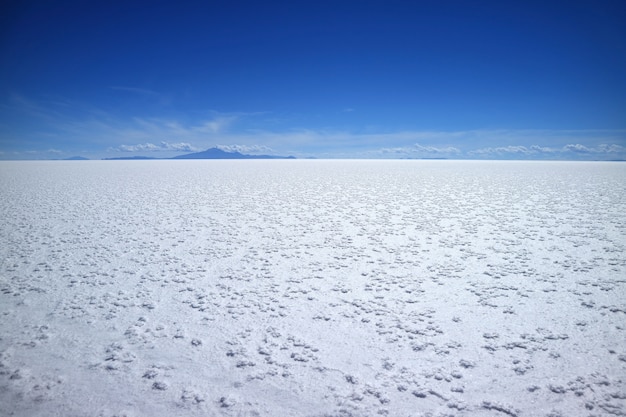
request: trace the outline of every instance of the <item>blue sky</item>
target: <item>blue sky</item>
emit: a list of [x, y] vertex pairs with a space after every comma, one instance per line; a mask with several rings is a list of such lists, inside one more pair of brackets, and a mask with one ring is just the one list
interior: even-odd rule
[[166, 157], [217, 146], [227, 150], [295, 156], [389, 158], [424, 157], [523, 159], [626, 159], [626, 3], [621, 0], [567, 1], [340, 1], [121, 1], [13, 1], [0, 7], [0, 159], [63, 158], [78, 155], [94, 158], [139, 155]]

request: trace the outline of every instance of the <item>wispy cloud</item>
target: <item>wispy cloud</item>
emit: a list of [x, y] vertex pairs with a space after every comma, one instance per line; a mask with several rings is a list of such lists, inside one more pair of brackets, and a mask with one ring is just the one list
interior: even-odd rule
[[408, 147], [383, 148], [379, 151], [383, 154], [407, 157], [417, 157], [440, 156], [455, 156], [461, 154], [461, 150], [452, 146], [439, 147], [433, 146], [424, 146], [418, 143]]
[[50, 123], [54, 122], [65, 117], [63, 110], [64, 107], [67, 107], [67, 103], [59, 100], [44, 103], [31, 99], [19, 94], [11, 94], [7, 101], [1, 104], [1, 106], [4, 111], [13, 115], [30, 117], [36, 120], [41, 120]]
[[[626, 130], [554, 130], [484, 129], [445, 131], [425, 130], [377, 131], [365, 128], [357, 131], [310, 128], [289, 128], [270, 120], [271, 113], [226, 113], [208, 110], [192, 115], [175, 116], [171, 113], [158, 117], [124, 116], [60, 98], [38, 101], [15, 95], [10, 99], [2, 103], [3, 116], [0, 120], [0, 148], [5, 158], [15, 152], [35, 151], [43, 154], [88, 154], [92, 157], [106, 157], [116, 153], [140, 153], [158, 152], [164, 157], [186, 152], [192, 152], [216, 146], [225, 150], [253, 154], [272, 154], [327, 158], [400, 158], [519, 159], [626, 159]], [[118, 90], [136, 94], [150, 95], [157, 92], [129, 87], [111, 87]], [[46, 152], [52, 148], [55, 152]]]
[[615, 144], [602, 144], [597, 147], [598, 152], [615, 153], [622, 153], [626, 152], [626, 147], [624, 146], [619, 145]]
[[228, 145], [219, 145], [218, 143], [215, 147], [224, 151], [229, 152], [237, 152], [247, 154], [256, 154], [273, 153], [274, 151], [273, 149], [267, 146], [261, 145], [242, 145], [238, 144]]
[[[558, 144], [567, 139], [584, 139], [585, 135], [578, 131], [570, 135], [557, 131], [548, 136], [545, 131], [532, 136], [528, 131], [465, 131], [438, 132], [434, 131], [411, 131], [384, 133], [356, 133], [336, 131], [301, 129], [282, 132], [262, 131], [233, 131], [226, 129], [220, 132], [205, 128], [212, 120], [196, 126], [185, 126], [181, 124], [161, 121], [136, 120], [137, 124], [142, 126], [141, 132], [149, 132], [152, 137], [166, 137], [179, 139], [181, 143], [196, 149], [204, 149], [215, 146], [227, 151], [256, 154], [263, 153], [286, 154], [300, 156], [359, 158], [430, 158], [545, 159], [578, 159], [582, 158], [619, 159], [626, 157], [626, 149], [618, 143], [599, 144], [575, 142]], [[172, 146], [153, 145], [151, 141], [111, 149], [121, 151], [176, 151]], [[128, 137], [140, 137], [140, 133], [128, 128], [122, 135]], [[496, 143], [513, 142], [503, 146], [479, 146], [484, 143]], [[603, 134], [590, 131], [589, 135], [595, 140]], [[603, 135], [607, 138], [618, 136], [614, 131]], [[380, 146], [380, 144], [391, 144], [396, 146]], [[530, 140], [538, 140], [533, 144]]]
[[514, 146], [498, 147], [490, 147], [472, 150], [468, 151], [468, 155], [485, 156], [501, 155], [506, 154], [529, 155], [535, 153], [539, 153], [543, 152], [541, 147], [534, 145], [529, 148], [525, 146], [519, 145]]
[[139, 144], [133, 145], [121, 145], [117, 147], [111, 148], [110, 147], [109, 151], [129, 152], [161, 152], [165, 151], [190, 152], [194, 152], [200, 150], [188, 143], [183, 142], [179, 143], [170, 143], [163, 141], [158, 144], [148, 143]]
[[206, 133], [215, 134], [223, 132], [237, 120], [237, 116], [232, 115], [230, 116], [218, 116], [211, 120], [205, 121], [200, 125], [192, 128], [194, 132], [202, 133]]
[[119, 151], [123, 152], [152, 151], [194, 151], [202, 148], [205, 144], [218, 142], [218, 140], [228, 134], [229, 127], [237, 120], [238, 116], [228, 116], [221, 115], [189, 123], [169, 118], [153, 118], [135, 117], [125, 120], [117, 118], [100, 116], [77, 121], [61, 121], [57, 123], [56, 130], [65, 132], [68, 136], [77, 137], [88, 137], [93, 145], [103, 144], [111, 152]]
[[490, 157], [499, 156], [515, 156], [522, 155], [526, 157], [554, 157], [565, 158], [583, 155], [594, 155], [598, 156], [603, 155], [622, 155], [626, 154], [626, 147], [616, 144], [602, 144], [595, 146], [588, 146], [578, 143], [574, 144], [568, 144], [560, 148], [554, 148], [535, 145], [528, 147], [520, 145], [516, 146], [496, 147], [490, 147], [467, 151], [468, 156]]

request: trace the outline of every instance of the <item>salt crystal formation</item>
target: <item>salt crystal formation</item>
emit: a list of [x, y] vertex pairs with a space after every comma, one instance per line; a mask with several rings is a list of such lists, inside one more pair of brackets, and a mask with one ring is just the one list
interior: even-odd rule
[[626, 414], [626, 164], [602, 162], [355, 161], [264, 161], [162, 161], [0, 162], [0, 415], [14, 416], [602, 416]]

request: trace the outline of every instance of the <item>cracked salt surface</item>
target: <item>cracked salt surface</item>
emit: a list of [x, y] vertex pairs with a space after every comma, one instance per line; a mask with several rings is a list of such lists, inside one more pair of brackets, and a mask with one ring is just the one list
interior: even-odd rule
[[156, 161], [0, 162], [0, 414], [4, 416], [503, 416], [626, 416], [626, 165], [622, 163], [404, 161], [259, 161]]

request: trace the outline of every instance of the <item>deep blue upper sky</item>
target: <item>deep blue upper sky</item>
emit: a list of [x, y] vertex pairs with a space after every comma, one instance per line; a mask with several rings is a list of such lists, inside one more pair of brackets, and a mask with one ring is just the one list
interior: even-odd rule
[[53, 158], [82, 155], [94, 158], [125, 155], [169, 156], [215, 146], [239, 151], [326, 157], [414, 157], [600, 159], [626, 158], [626, 2], [621, 0], [567, 1], [223, 1], [171, 2], [129, 1], [15, 1], [2, 7], [0, 31], [0, 159]]

